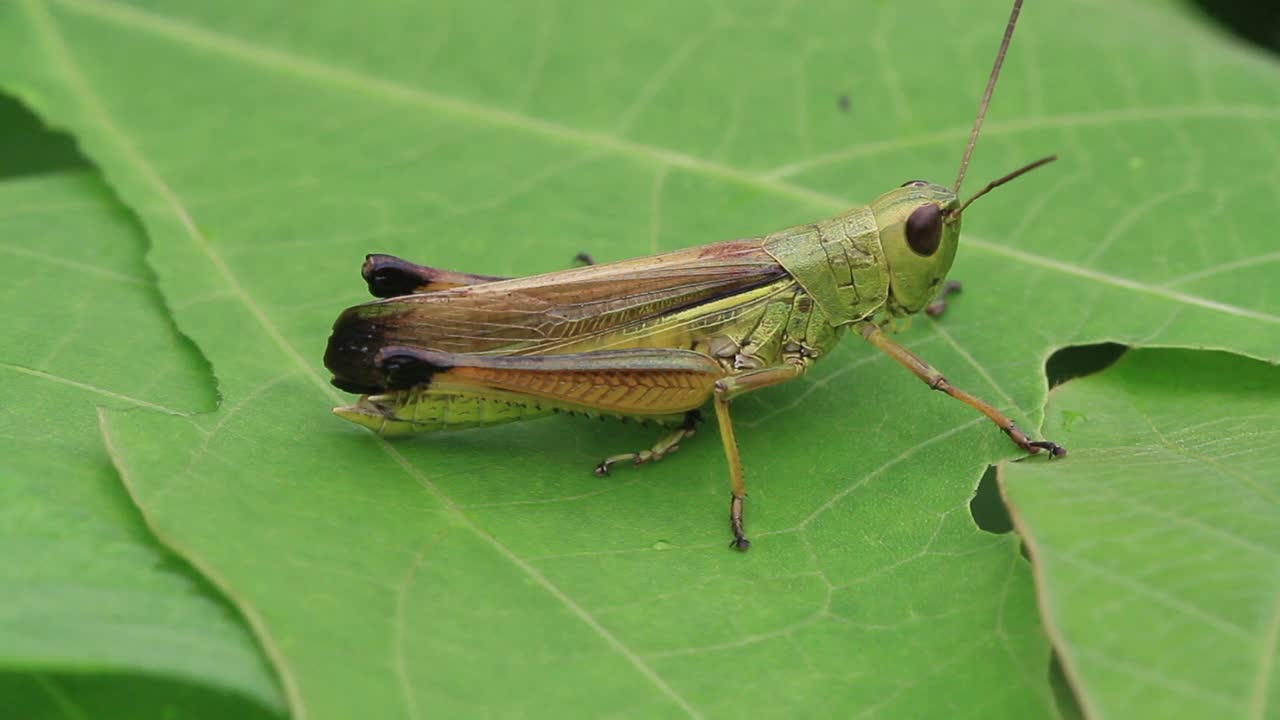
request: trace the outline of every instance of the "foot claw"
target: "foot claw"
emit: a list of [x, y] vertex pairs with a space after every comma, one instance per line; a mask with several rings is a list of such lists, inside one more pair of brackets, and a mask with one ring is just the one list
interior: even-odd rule
[[610, 465], [607, 461], [603, 461], [594, 468], [593, 473], [598, 477], [608, 477], [610, 474]]
[[747, 551], [751, 546], [750, 541], [744, 537], [736, 537], [729, 545], [730, 548], [743, 552]]
[[1067, 453], [1066, 449], [1052, 441], [1031, 441], [1015, 424], [1011, 423], [1008, 427], [1001, 428], [1019, 447], [1031, 454], [1036, 454], [1043, 450], [1047, 451], [1051, 458], [1064, 457]]
[[1028, 444], [1033, 448], [1032, 452], [1036, 452], [1040, 449], [1046, 450], [1049, 454], [1051, 458], [1064, 457], [1067, 453], [1066, 449], [1056, 443], [1049, 441], [1035, 441]]

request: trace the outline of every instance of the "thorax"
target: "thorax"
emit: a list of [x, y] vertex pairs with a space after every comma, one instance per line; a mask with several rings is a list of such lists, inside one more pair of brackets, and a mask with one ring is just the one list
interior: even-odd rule
[[790, 228], [767, 236], [763, 241], [764, 249], [786, 269], [817, 305], [832, 325], [844, 325], [869, 317], [885, 304], [889, 290], [889, 275], [874, 214], [870, 207], [862, 206], [820, 222]]

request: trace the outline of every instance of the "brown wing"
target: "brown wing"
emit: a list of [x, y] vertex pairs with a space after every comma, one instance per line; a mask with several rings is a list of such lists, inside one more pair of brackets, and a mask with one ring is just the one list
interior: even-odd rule
[[355, 392], [372, 392], [381, 389], [372, 361], [380, 347], [399, 345], [453, 353], [533, 354], [553, 351], [567, 340], [601, 335], [645, 320], [759, 287], [784, 277], [787, 273], [762, 247], [758, 238], [720, 243], [655, 256], [367, 303], [347, 309], [336, 321], [325, 356], [325, 364], [334, 374], [334, 385]]

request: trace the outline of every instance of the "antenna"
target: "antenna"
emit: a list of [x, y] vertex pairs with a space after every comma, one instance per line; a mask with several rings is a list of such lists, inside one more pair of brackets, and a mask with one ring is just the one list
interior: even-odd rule
[[968, 144], [961, 163], [953, 191], [958, 194], [969, 164], [988, 107], [1008, 48], [1015, 28], [1023, 0], [1015, 0], [995, 61], [990, 77], [978, 111]]
[[989, 183], [963, 203], [960, 207], [949, 215], [948, 222], [954, 222], [969, 205], [992, 190], [1022, 175], [1057, 159], [1057, 156], [1050, 155], [1039, 159], [1015, 170]]

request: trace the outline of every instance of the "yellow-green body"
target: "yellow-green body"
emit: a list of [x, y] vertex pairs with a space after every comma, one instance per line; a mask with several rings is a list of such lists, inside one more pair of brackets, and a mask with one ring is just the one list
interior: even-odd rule
[[[657, 349], [696, 353], [706, 358], [705, 377], [730, 376], [786, 365], [802, 369], [831, 350], [847, 325], [879, 315], [902, 315], [917, 311], [933, 297], [953, 259], [959, 226], [945, 228], [942, 247], [929, 258], [916, 257], [901, 239], [904, 216], [925, 202], [953, 208], [956, 196], [943, 186], [911, 182], [875, 201], [823, 221], [794, 227], [759, 238], [734, 241], [606, 265], [597, 265], [524, 278], [460, 284], [366, 304], [347, 311], [366, 317], [441, 317], [444, 328], [423, 335], [406, 328], [402, 337], [379, 341], [458, 354], [493, 356], [586, 355], [603, 351]], [[467, 428], [568, 412], [673, 421], [709, 400], [712, 388], [674, 405], [662, 392], [641, 393], [624, 405], [601, 403], [610, 391], [603, 385], [573, 397], [563, 390], [543, 391], [456, 382], [452, 375], [437, 375], [430, 384], [369, 393], [354, 405], [338, 409], [340, 416], [386, 434]], [[735, 277], [730, 291], [689, 300], [689, 288], [671, 282], [637, 302], [626, 302], [630, 288], [657, 275], [719, 271], [728, 262]], [[576, 284], [593, 289], [576, 304], [559, 299], [520, 315], [519, 324], [508, 321], [509, 308]], [[461, 305], [468, 324], [449, 336], [448, 326]], [[471, 327], [501, 326], [507, 331], [480, 336]], [[664, 356], [645, 356], [660, 371]], [[466, 276], [451, 274], [450, 283], [466, 283]]]

